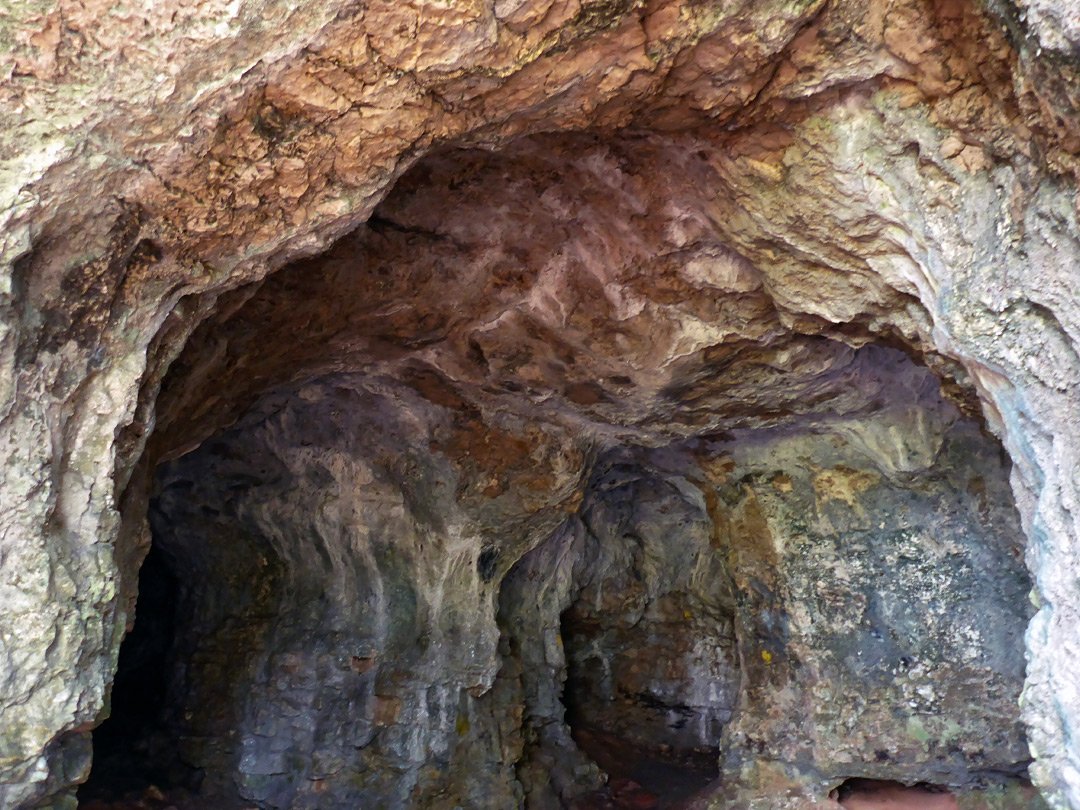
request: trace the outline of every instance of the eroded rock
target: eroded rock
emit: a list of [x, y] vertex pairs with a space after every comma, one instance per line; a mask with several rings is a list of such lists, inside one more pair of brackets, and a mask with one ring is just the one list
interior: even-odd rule
[[[656, 628], [707, 603], [712, 584], [654, 581], [661, 568], [614, 562], [657, 544], [655, 531], [627, 545], [585, 518], [599, 512], [598, 471], [622, 452], [700, 517], [752, 527], [754, 553], [726, 555], [744, 686], [730, 721], [719, 697], [685, 705], [720, 726], [728, 788], [792, 802], [851, 775], [976, 782], [976, 752], [1010, 773], [1025, 759], [1010, 707], [1019, 673], [1000, 650], [1025, 617], [1013, 553], [1020, 545], [987, 446], [889, 351], [901, 349], [932, 368], [966, 420], [981, 414], [1007, 450], [1038, 610], [1028, 629], [1024, 719], [1036, 782], [1055, 806], [1079, 806], [1076, 561], [1077, 277], [1075, 37], [1068, 10], [1043, 3], [865, 2], [375, 4], [244, 2], [144, 6], [42, 1], [2, 11], [0, 86], [3, 504], [0, 564], [0, 802], [13, 807], [71, 807], [133, 608], [156, 467], [172, 458], [158, 502], [177, 519], [157, 532], [201, 572], [185, 597], [192, 627], [225, 619], [233, 640], [205, 641], [181, 692], [219, 714], [193, 713], [183, 757], [267, 806], [320, 806], [377, 794], [392, 802], [564, 802], [596, 784], [597, 770], [574, 750], [558, 698], [567, 663], [550, 636], [581, 595], [640, 575]], [[920, 718], [916, 744], [872, 712], [866, 721], [903, 756], [889, 766], [854, 768], [867, 742], [855, 730], [825, 734], [804, 759], [779, 722], [766, 741], [748, 731], [753, 706], [782, 706], [771, 685], [794, 677], [779, 648], [746, 664], [753, 598], [792, 620], [791, 641], [816, 673], [797, 688], [835, 705], [894, 687], [865, 675], [840, 647], [870, 632], [818, 633], [813, 615], [840, 609], [806, 584], [848, 546], [855, 579], [912, 544], [923, 557], [907, 565], [922, 591], [884, 585], [878, 597], [895, 602], [974, 577], [980, 616], [998, 619], [970, 660], [939, 622], [927, 621], [933, 644], [960, 655], [915, 676], [965, 718], [961, 733]], [[411, 619], [429, 638], [371, 630], [349, 612], [384, 585], [361, 558], [373, 528], [440, 551], [389, 556], [403, 604], [448, 606]], [[422, 670], [369, 694], [382, 672], [360, 640], [380, 640]], [[698, 442], [725, 457], [672, 469], [654, 456]], [[491, 793], [478, 798], [457, 751], [479, 745]], [[374, 498], [354, 514], [310, 497], [324, 485]], [[622, 628], [637, 602], [629, 585], [597, 626]], [[804, 440], [814, 446], [780, 473], [750, 451], [790, 453]], [[224, 507], [216, 518], [176, 493], [183, 479]], [[332, 388], [346, 390], [341, 429], [363, 439], [340, 447], [331, 406]], [[748, 571], [789, 588], [747, 597]], [[267, 481], [244, 467], [256, 457], [293, 477]], [[349, 787], [342, 776], [363, 760], [378, 777]], [[241, 525], [247, 546], [203, 543]], [[616, 662], [635, 642], [598, 635]], [[988, 703], [967, 711], [976, 679], [988, 682]], [[220, 435], [245, 452], [211, 462]], [[337, 660], [339, 622], [359, 652]], [[897, 608], [884, 630], [905, 633], [913, 622]], [[517, 580], [523, 570], [550, 584], [538, 593]], [[222, 648], [245, 651], [214, 672]], [[1000, 715], [992, 729], [978, 712], [991, 704]], [[730, 461], [746, 485], [721, 480]], [[668, 696], [687, 694], [676, 668]], [[295, 716], [294, 689], [313, 702]], [[661, 691], [655, 670], [640, 686]], [[266, 549], [268, 571], [250, 568]]]

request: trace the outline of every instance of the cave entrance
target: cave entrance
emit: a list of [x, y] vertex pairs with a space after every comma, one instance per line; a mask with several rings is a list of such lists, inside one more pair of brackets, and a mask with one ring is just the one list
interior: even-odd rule
[[[158, 468], [156, 496], [151, 502], [148, 515], [152, 541], [140, 571], [135, 624], [122, 643], [111, 698], [110, 715], [93, 733], [94, 758], [90, 776], [78, 793], [79, 807], [88, 810], [163, 810], [170, 807], [186, 810], [224, 810], [252, 805], [241, 801], [234, 769], [238, 717], [243, 715], [246, 694], [252, 689], [256, 652], [271, 617], [278, 615], [266, 605], [273, 598], [276, 569], [269, 550], [231, 523], [215, 534], [213, 527], [219, 516], [211, 494], [222, 492], [217, 480], [200, 490], [196, 481], [210, 477], [197, 461], [192, 475], [168, 479], [168, 463]], [[250, 459], [235, 462], [249, 477], [233, 480], [240, 489], [251, 485]], [[178, 503], [189, 504], [197, 518], [180, 514]]]
[[78, 791], [79, 806], [87, 808], [131, 807], [133, 803], [165, 799], [163, 791], [196, 788], [195, 773], [184, 765], [178, 755], [176, 734], [173, 730], [168, 699], [177, 629], [176, 610], [181, 585], [173, 562], [157, 543], [153, 543], [139, 573], [139, 594], [135, 624], [121, 645], [111, 696], [110, 716], [93, 732], [94, 762], [89, 780]]
[[[196, 331], [162, 387], [158, 426], [174, 456], [158, 469], [158, 539], [185, 567], [184, 629], [174, 651], [185, 739], [202, 741], [183, 756], [205, 773], [206, 796], [232, 791], [263, 807], [410, 806], [419, 796], [453, 796], [461, 806], [509, 806], [519, 790], [556, 801], [589, 776], [568, 736], [641, 806], [672, 807], [715, 777], [724, 746], [725, 767], [812, 762], [822, 785], [853, 774], [917, 780], [930, 772], [969, 785], [974, 768], [1010, 767], [1028, 756], [1016, 717], [1028, 588], [1005, 463], [961, 397], [946, 397], [940, 379], [912, 352], [880, 344], [864, 322], [832, 328], [778, 306], [762, 271], [736, 252], [709, 213], [692, 200], [709, 155], [655, 140], [613, 145], [582, 137], [524, 140], [505, 151], [436, 154], [405, 176], [369, 222], [321, 256], [281, 269], [235, 308], [227, 307]], [[632, 222], [657, 222], [632, 238], [597, 238]], [[500, 647], [495, 601], [515, 643]], [[695, 323], [722, 324], [702, 338]], [[266, 351], [289, 334], [288, 352]], [[605, 189], [595, 207], [587, 189]]]
[[[693, 706], [693, 692], [700, 693], [705, 684], [688, 671], [692, 665], [685, 644], [690, 635], [689, 622], [649, 622], [647, 628], [631, 628], [629, 633], [586, 617], [581, 603], [576, 603], [562, 616], [562, 633], [567, 653], [567, 674], [562, 693], [566, 721], [576, 745], [610, 777], [606, 792], [619, 802], [660, 809], [677, 808], [719, 778], [719, 744], [721, 723], [730, 717], [731, 708], [726, 700], [715, 706]], [[734, 653], [733, 644], [729, 649], [713, 648], [713, 661], [737, 676], [737, 664], [727, 653]], [[733, 693], [738, 685], [712, 682], [709, 686]]]
[[585, 503], [584, 556], [590, 563], [581, 569], [580, 591], [560, 616], [560, 631], [567, 667], [562, 693], [565, 720], [578, 747], [609, 776], [605, 798], [639, 807], [676, 808], [719, 778], [721, 732], [734, 713], [741, 677], [736, 639], [733, 588], [722, 556], [711, 546], [712, 524], [698, 492], [683, 481], [629, 465], [603, 463]]

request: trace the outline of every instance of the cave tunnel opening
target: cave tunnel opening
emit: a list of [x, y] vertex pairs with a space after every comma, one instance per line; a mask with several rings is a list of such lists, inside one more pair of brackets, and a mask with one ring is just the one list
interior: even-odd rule
[[174, 562], [158, 543], [152, 543], [140, 570], [137, 613], [134, 625], [121, 644], [111, 695], [109, 716], [94, 732], [94, 762], [90, 777], [80, 788], [78, 794], [79, 806], [88, 808], [122, 806], [164, 795], [161, 791], [189, 790], [198, 788], [197, 774], [183, 764], [178, 755], [169, 699], [177, 637], [176, 615], [181, 583]]
[[[94, 760], [90, 777], [78, 790], [79, 807], [89, 810], [138, 810], [178, 807], [188, 810], [226, 810], [252, 805], [241, 800], [232, 768], [236, 748], [229, 740], [238, 733], [247, 693], [255, 682], [261, 641], [272, 618], [289, 623], [272, 609], [277, 580], [275, 552], [261, 537], [252, 536], [218, 511], [238, 493], [277, 473], [255, 459], [220, 459], [230, 453], [227, 443], [211, 442], [207, 448], [212, 459], [235, 463], [234, 474], [199, 487], [198, 477], [208, 473], [207, 465], [196, 462], [193, 473], [183, 463], [161, 465], [155, 476], [155, 493], [148, 514], [151, 543], [139, 573], [135, 624], [122, 642], [111, 696], [109, 717], [93, 732]], [[175, 467], [181, 470], [170, 478], [165, 474]]]
[[[1028, 755], [1017, 713], [1029, 586], [1004, 454], [979, 421], [969, 382], [955, 363], [911, 350], [890, 328], [790, 311], [773, 298], [779, 285], [734, 248], [696, 196], [709, 151], [644, 136], [621, 143], [580, 135], [522, 139], [500, 154], [474, 149], [433, 155], [407, 174], [366, 224], [316, 257], [284, 267], [196, 330], [162, 388], [152, 547], [141, 576], [137, 625], [124, 647], [110, 721], [95, 733], [97, 764], [84, 796], [106, 797], [112, 737], [136, 752], [143, 782], [273, 810], [419, 806], [425, 796], [453, 796], [462, 807], [512, 806], [530, 794], [565, 808], [600, 769], [627, 790], [618, 798], [672, 808], [723, 774], [753, 774], [752, 762], [808, 768], [807, 791], [855, 777], [972, 786], [984, 772], [1021, 768]], [[170, 626], [165, 595], [181, 605]], [[117, 778], [112, 796], [135, 787]]]
[[605, 792], [621, 802], [634, 802], [660, 808], [678, 808], [720, 777], [719, 723], [712, 717], [713, 735], [687, 743], [678, 734], [691, 723], [701, 723], [701, 708], [685, 705], [677, 694], [661, 694], [670, 690], [682, 662], [679, 656], [667, 657], [650, 647], [648, 638], [624, 639], [623, 655], [641, 660], [647, 657], [666, 671], [647, 684], [629, 682], [642, 680], [641, 667], [625, 661], [613, 662], [626, 672], [612, 672], [611, 663], [598, 652], [597, 624], [580, 618], [572, 607], [562, 616], [562, 633], [567, 649], [567, 670], [562, 696], [566, 721], [575, 744], [609, 777]]
[[735, 710], [741, 677], [735, 635], [732, 587], [723, 562], [710, 545], [711, 522], [698, 500], [650, 467], [601, 459], [583, 504], [584, 557], [590, 562], [577, 579], [577, 592], [560, 616], [559, 629], [567, 665], [561, 693], [565, 720], [575, 743], [608, 777], [606, 792], [616, 803], [652, 801], [656, 808], [677, 808], [719, 778], [721, 732]]

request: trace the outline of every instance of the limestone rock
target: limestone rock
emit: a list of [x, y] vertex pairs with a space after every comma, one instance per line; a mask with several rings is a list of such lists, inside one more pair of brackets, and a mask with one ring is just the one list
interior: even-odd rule
[[[966, 789], [1025, 769], [1054, 808], [1080, 808], [1080, 488], [1075, 471], [1080, 452], [1080, 241], [1076, 205], [1080, 125], [1075, 8], [1039, 0], [737, 0], [512, 0], [453, 2], [34, 0], [0, 8], [0, 806], [69, 808], [91, 765], [92, 732], [107, 714], [121, 640], [134, 621], [139, 568], [152, 539], [177, 575], [175, 662], [164, 724], [174, 762], [203, 771], [206, 790], [271, 806], [564, 806], [603, 781], [565, 722], [564, 687], [642, 710], [623, 722], [599, 705], [584, 714], [599, 730], [677, 751], [715, 750], [725, 781], [701, 801], [818, 802], [847, 777], [924, 780]], [[820, 701], [820, 725], [793, 704]], [[1023, 557], [1037, 612], [1027, 616]], [[580, 677], [593, 657], [611, 672]]]

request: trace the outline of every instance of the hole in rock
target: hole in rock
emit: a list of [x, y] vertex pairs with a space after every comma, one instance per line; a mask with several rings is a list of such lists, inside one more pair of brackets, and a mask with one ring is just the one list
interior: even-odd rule
[[957, 806], [956, 796], [946, 788], [924, 783], [909, 785], [893, 781], [852, 778], [841, 784], [836, 790], [837, 801], [846, 810], [955, 810]]
[[591, 562], [576, 600], [561, 614], [560, 629], [567, 669], [561, 698], [574, 742], [609, 776], [607, 792], [617, 803], [673, 809], [718, 778], [719, 740], [736, 704], [740, 678], [730, 581], [709, 545], [710, 528], [706, 513], [672, 485], [645, 470], [617, 465], [599, 476], [586, 497], [586, 553]]
[[[584, 646], [595, 643], [595, 627], [564, 615], [563, 636], [568, 646], [568, 669], [563, 696], [567, 720], [575, 744], [609, 776], [608, 791], [622, 801], [655, 808], [675, 808], [719, 778], [719, 750], [713, 746], [720, 740], [719, 729], [703, 739], [680, 733], [690, 724], [713, 719], [700, 717], [703, 709], [682, 704], [676, 679], [685, 673], [664, 672], [682, 663], [679, 657], [665, 658], [669, 651], [642, 646], [637, 650], [612, 651], [637, 661], [613, 661], [585, 653]], [[612, 665], [629, 671], [612, 672]], [[652, 678], [644, 670], [655, 670]]]

